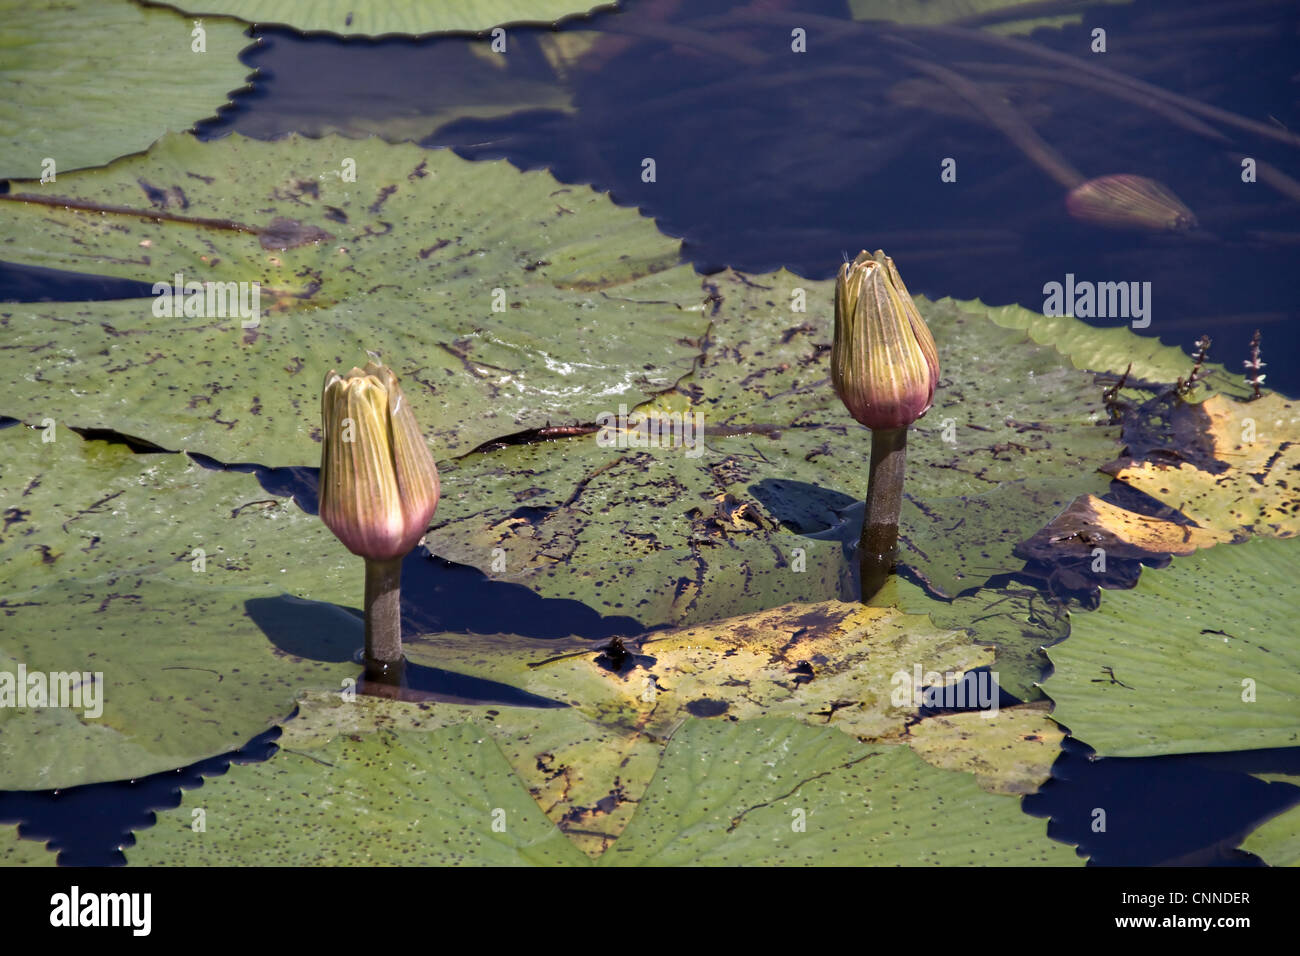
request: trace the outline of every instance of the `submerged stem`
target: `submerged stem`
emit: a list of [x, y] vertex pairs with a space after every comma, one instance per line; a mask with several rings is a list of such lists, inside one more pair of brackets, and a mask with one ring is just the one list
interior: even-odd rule
[[365, 602], [365, 647], [364, 662], [367, 680], [389, 683], [400, 680], [403, 658], [401, 638], [400, 591], [402, 558], [390, 560], [366, 559]]
[[905, 468], [907, 426], [901, 428], [872, 430], [872, 448], [868, 491], [859, 548], [861, 599], [865, 604], [881, 589], [892, 570], [897, 556], [897, 540]]

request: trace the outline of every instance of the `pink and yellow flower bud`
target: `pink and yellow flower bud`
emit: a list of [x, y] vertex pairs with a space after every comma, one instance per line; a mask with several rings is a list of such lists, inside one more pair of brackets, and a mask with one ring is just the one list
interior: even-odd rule
[[320, 518], [352, 553], [371, 560], [387, 561], [401, 558], [411, 550], [426, 531], [439, 499], [439, 478], [433, 458], [392, 370], [371, 360], [363, 370], [354, 367], [345, 377], [332, 369], [325, 378], [322, 396], [323, 439], [320, 484]]
[[876, 431], [907, 427], [931, 407], [940, 372], [936, 344], [891, 260], [879, 249], [873, 256], [863, 250], [852, 263], [842, 265], [835, 288], [835, 325], [831, 360], [832, 386], [852, 416], [860, 423]]
[[1078, 184], [1066, 197], [1067, 212], [1076, 219], [1111, 228], [1158, 231], [1183, 231], [1196, 228], [1197, 220], [1192, 211], [1166, 186], [1150, 178], [1129, 174], [1116, 174], [1097, 178]]

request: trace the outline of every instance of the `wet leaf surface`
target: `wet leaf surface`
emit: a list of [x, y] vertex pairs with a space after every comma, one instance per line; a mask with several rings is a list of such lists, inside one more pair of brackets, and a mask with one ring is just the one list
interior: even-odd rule
[[[55, 181], [30, 186], [42, 195], [58, 194], [66, 172], [106, 163], [126, 154], [142, 151], [167, 132], [187, 129], [229, 104], [229, 95], [244, 87], [251, 72], [237, 57], [252, 44], [242, 24], [215, 20], [204, 25], [204, 52], [195, 52], [194, 21], [170, 11], [127, 3], [104, 3], [99, 0], [66, 0], [29, 6], [6, 1], [0, 9], [0, 46], [6, 53], [0, 68], [0, 178], [43, 176], [45, 159], [53, 159]], [[127, 101], [148, 102], [148, 109], [121, 109]], [[175, 82], [178, 72], [186, 77], [183, 83]]]
[[[364, 363], [367, 348], [380, 353], [395, 370], [439, 457], [467, 452], [485, 441], [526, 428], [591, 418], [610, 403], [637, 404], [690, 370], [706, 325], [700, 280], [689, 267], [677, 267], [678, 246], [631, 210], [615, 208], [603, 193], [561, 185], [545, 173], [520, 173], [504, 163], [468, 163], [450, 153], [367, 141], [294, 137], [268, 144], [235, 136], [207, 143], [172, 135], [143, 156], [127, 158], [106, 169], [59, 177], [56, 193], [39, 193], [21, 183], [0, 207], [0, 256], [13, 262], [135, 278], [170, 289], [176, 281], [215, 283], [189, 315], [167, 315], [172, 298], [0, 306], [6, 349], [0, 361], [8, 414], [36, 423], [48, 415], [69, 426], [112, 428], [170, 449], [273, 466], [311, 463], [319, 457], [319, 385], [327, 370]], [[344, 160], [355, 162], [356, 182], [343, 182]], [[256, 317], [251, 287], [231, 283], [258, 283]]]
[[1300, 559], [1300, 541], [1257, 538], [1241, 544], [1226, 544], [1174, 559], [1166, 570], [1145, 569], [1134, 590], [1105, 592], [1098, 611], [1072, 615], [1070, 639], [1048, 650], [1056, 671], [1043, 686], [1057, 706], [1052, 716], [1103, 756], [1144, 756], [1300, 745], [1300, 644], [1289, 624], [1292, 586]]
[[[581, 865], [587, 861], [541, 813], [513, 775], [490, 736], [467, 724], [428, 733], [382, 731], [359, 737], [341, 737], [312, 754], [285, 749], [266, 762], [233, 768], [229, 774], [206, 781], [200, 795], [191, 793], [177, 810], [159, 813], [156, 827], [137, 833], [137, 845], [126, 850], [128, 863], [155, 866], [223, 865], [235, 858], [248, 865], [280, 866], [475, 865]], [[205, 813], [205, 832], [194, 832], [190, 809], [200, 803]]]
[[1300, 404], [1269, 392], [1254, 402], [1238, 402], [1217, 394], [1201, 404], [1214, 460], [1196, 463], [1170, 463], [1166, 457], [1143, 461], [1123, 459], [1107, 467], [1116, 478], [1175, 508], [1207, 530], [1206, 537], [1217, 534], [1230, 535], [1239, 540], [1250, 534], [1284, 537], [1300, 533]]
[[[0, 789], [44, 789], [135, 777], [180, 766], [231, 749], [290, 713], [296, 693], [309, 687], [328, 688], [357, 673], [350, 656], [362, 642], [360, 621], [338, 608], [311, 616], [300, 598], [325, 596], [358, 605], [363, 570], [316, 518], [263, 492], [251, 475], [206, 470], [180, 454], [136, 455], [125, 448], [55, 430], [55, 442], [42, 442], [43, 431], [17, 427], [0, 431], [0, 483], [8, 506], [0, 535], [1, 609], [0, 658], [16, 683], [20, 664], [30, 674], [71, 673], [81, 685], [79, 707], [0, 706]], [[277, 613], [311, 629], [294, 641], [268, 623]], [[248, 609], [257, 600], [267, 605], [255, 618]]]
[[689, 721], [678, 733], [631, 826], [601, 863], [613, 865], [936, 865], [1068, 865], [1079, 862], [1070, 847], [1045, 839], [1041, 823], [1019, 813], [1014, 801], [979, 791], [970, 776], [928, 767], [910, 749], [866, 747], [831, 729], [810, 727], [785, 720], [766, 719], [736, 723]]
[[481, 32], [502, 24], [525, 23], [552, 23], [566, 17], [617, 6], [613, 1], [597, 4], [576, 3], [571, 0], [462, 0], [452, 3], [429, 3], [418, 0], [238, 0], [179, 0], [174, 6], [190, 15], [216, 15], [236, 17], [260, 24], [283, 24], [302, 31], [325, 31], [350, 36], [421, 35], [436, 32]]

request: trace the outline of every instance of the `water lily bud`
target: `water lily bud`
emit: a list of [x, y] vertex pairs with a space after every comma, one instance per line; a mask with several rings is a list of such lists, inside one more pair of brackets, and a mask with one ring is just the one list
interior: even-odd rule
[[409, 552], [425, 532], [438, 503], [440, 487], [435, 463], [392, 370], [371, 360], [363, 369], [354, 368], [344, 377], [332, 369], [325, 378], [322, 396], [323, 443], [320, 482], [320, 518], [351, 552], [367, 559], [385, 561], [400, 558]]
[[1066, 198], [1067, 211], [1074, 218], [1106, 227], [1163, 231], [1167, 230], [1178, 231], [1193, 229], [1197, 226], [1196, 217], [1188, 207], [1162, 183], [1129, 173], [1101, 177], [1084, 182], [1070, 191]]
[[939, 376], [939, 363], [935, 342], [891, 260], [879, 249], [873, 256], [864, 251], [840, 269], [835, 291], [835, 325], [831, 361], [832, 383], [852, 417], [873, 430], [902, 428], [911, 424], [930, 407]]

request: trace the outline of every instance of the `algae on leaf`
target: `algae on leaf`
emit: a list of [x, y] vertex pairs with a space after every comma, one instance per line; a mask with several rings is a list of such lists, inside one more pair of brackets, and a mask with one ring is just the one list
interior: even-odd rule
[[220, 20], [204, 22], [201, 52], [193, 21], [172, 11], [101, 0], [73, 0], [33, 4], [0, 0], [0, 160], [0, 178], [40, 178], [46, 172], [45, 161], [53, 160], [55, 181], [30, 186], [42, 195], [59, 195], [66, 172], [107, 163], [123, 155], [143, 151], [166, 132], [188, 129], [228, 104], [230, 94], [244, 88], [251, 71], [238, 61], [239, 52], [252, 44], [243, 24]]
[[1148, 756], [1300, 746], [1300, 644], [1291, 625], [1293, 584], [1300, 571], [1300, 540], [1256, 538], [1241, 544], [1223, 544], [1174, 559], [1169, 569], [1146, 569], [1133, 591], [1106, 591], [1098, 610], [1073, 616], [1070, 639], [1048, 650], [1056, 671], [1042, 686], [1057, 705], [1052, 717], [1103, 756]]

